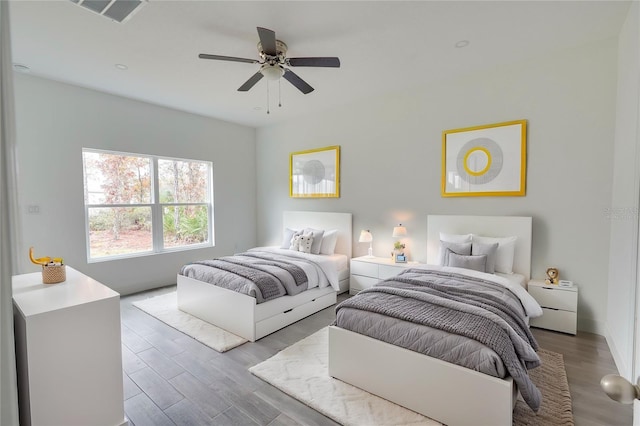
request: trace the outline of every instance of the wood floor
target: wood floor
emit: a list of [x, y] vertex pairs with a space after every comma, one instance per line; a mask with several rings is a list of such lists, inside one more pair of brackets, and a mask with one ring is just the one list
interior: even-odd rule
[[[285, 348], [331, 323], [335, 316], [332, 306], [254, 343], [248, 343], [221, 354], [170, 327], [132, 306], [132, 302], [175, 290], [174, 286], [121, 298], [125, 412], [132, 425], [231, 425], [246, 426], [337, 425], [333, 421], [252, 375], [248, 368], [270, 357]], [[534, 328], [534, 333], [542, 348], [563, 353], [573, 401], [575, 425], [632, 425], [632, 408], [612, 402], [599, 388], [599, 380], [603, 375], [617, 372], [604, 338], [588, 333], [580, 333], [575, 337]], [[348, 296], [339, 296], [339, 301]]]

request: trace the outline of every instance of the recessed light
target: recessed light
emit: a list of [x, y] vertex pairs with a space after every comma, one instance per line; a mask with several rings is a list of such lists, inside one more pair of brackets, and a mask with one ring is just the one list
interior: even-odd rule
[[467, 40], [461, 40], [457, 42], [456, 41], [455, 46], [457, 48], [463, 48], [469, 45], [469, 41]]
[[115, 67], [119, 69], [120, 70], [127, 70], [128, 68], [128, 66], [123, 64], [115, 64]]
[[14, 62], [13, 67], [15, 71], [24, 72], [29, 72], [30, 70], [30, 68], [23, 64], [15, 63]]

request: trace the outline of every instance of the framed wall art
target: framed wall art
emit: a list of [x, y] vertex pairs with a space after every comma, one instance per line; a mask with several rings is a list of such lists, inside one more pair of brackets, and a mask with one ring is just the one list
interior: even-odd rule
[[507, 122], [443, 131], [442, 140], [442, 170], [441, 191], [442, 197], [481, 196], [525, 196], [527, 120], [518, 120]]
[[340, 183], [340, 146], [331, 146], [328, 147], [290, 153], [290, 197], [297, 198], [338, 198], [340, 195], [339, 191]]

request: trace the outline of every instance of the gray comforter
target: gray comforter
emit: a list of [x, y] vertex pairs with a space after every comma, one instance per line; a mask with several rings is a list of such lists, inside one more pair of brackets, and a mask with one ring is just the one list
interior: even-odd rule
[[[512, 376], [527, 404], [536, 412], [539, 408], [542, 395], [529, 378], [527, 370], [540, 365], [540, 360], [535, 351], [538, 346], [525, 321], [525, 313], [521, 302], [511, 291], [495, 283], [454, 273], [434, 270], [408, 269], [399, 275], [376, 285], [339, 304], [336, 309], [336, 325], [412, 350], [417, 350], [431, 356], [484, 372], [484, 368], [478, 368], [470, 363], [481, 347], [486, 354], [498, 356], [507, 373]], [[437, 336], [460, 336], [455, 345], [443, 345], [440, 352], [423, 343], [432, 339], [421, 339], [420, 331], [435, 330]], [[500, 367], [496, 367], [496, 373], [487, 372], [502, 378]]]
[[[303, 269], [284, 256], [266, 252], [247, 252], [211, 260], [198, 261], [183, 266], [179, 274], [255, 297], [258, 304], [285, 295], [295, 295], [308, 289], [308, 279]], [[305, 262], [297, 258], [295, 262]]]

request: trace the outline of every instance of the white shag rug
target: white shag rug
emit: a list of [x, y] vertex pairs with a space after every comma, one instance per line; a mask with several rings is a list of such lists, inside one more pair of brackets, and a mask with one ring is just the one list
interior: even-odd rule
[[177, 292], [173, 292], [132, 303], [138, 308], [172, 327], [184, 333], [219, 352], [225, 352], [247, 342], [247, 340], [195, 317], [178, 309], [177, 302]]
[[326, 327], [285, 349], [269, 359], [249, 369], [251, 373], [337, 422], [346, 426], [355, 425], [367, 426], [372, 425], [382, 426], [391, 425], [440, 425], [442, 424], [353, 386], [333, 378], [328, 375], [328, 330]]

